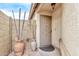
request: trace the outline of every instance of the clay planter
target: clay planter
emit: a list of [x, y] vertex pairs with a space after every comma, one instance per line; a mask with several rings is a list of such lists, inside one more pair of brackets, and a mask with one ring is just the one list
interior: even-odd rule
[[25, 45], [24, 41], [22, 40], [17, 40], [14, 46], [14, 50], [17, 54], [18, 51], [18, 55], [22, 55], [24, 51]]

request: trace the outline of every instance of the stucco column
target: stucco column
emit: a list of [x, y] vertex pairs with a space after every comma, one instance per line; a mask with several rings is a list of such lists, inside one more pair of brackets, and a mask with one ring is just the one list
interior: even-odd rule
[[36, 21], [36, 36], [37, 48], [40, 47], [40, 15], [38, 14], [36, 14], [36, 18], [37, 16]]

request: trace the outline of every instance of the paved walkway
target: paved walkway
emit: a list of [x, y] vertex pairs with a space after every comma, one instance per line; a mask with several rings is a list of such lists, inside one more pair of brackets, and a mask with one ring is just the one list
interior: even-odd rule
[[31, 53], [28, 55], [31, 56], [60, 56], [60, 53], [58, 49], [56, 47], [55, 50], [51, 51], [44, 51], [40, 49], [38, 49], [38, 50], [33, 52], [32, 50]]
[[[58, 48], [54, 48], [48, 47], [39, 48], [35, 51], [32, 51], [30, 46], [28, 42], [26, 49], [27, 48], [25, 51], [24, 56], [60, 56], [60, 52]], [[12, 53], [12, 55], [13, 55], [13, 54]]]

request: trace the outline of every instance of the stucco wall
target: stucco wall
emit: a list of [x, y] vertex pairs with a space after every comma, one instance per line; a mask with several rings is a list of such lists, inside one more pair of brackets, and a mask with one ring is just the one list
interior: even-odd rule
[[9, 17], [0, 11], [0, 55], [8, 55], [10, 53], [11, 49], [11, 39], [9, 37], [9, 33], [10, 35], [9, 30]]
[[34, 20], [36, 21], [36, 40], [37, 46], [39, 49], [40, 45], [40, 15], [36, 13], [35, 12], [33, 19]]
[[61, 36], [61, 15], [62, 17], [61, 12], [61, 5], [57, 10], [52, 13], [52, 35], [51, 33], [52, 37], [52, 45], [54, 45], [54, 46], [59, 48], [59, 40]]
[[63, 11], [62, 16], [62, 38], [65, 45], [71, 55], [79, 55], [79, 4], [63, 4], [62, 7], [63, 8], [62, 11], [63, 9], [62, 13]]

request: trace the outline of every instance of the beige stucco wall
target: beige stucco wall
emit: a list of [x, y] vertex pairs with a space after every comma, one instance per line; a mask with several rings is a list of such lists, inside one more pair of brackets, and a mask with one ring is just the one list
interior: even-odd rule
[[9, 37], [10, 32], [9, 31], [9, 17], [2, 12], [0, 10], [0, 55], [8, 55], [10, 53], [11, 49], [11, 39]]
[[58, 9], [53, 13], [52, 18], [52, 43], [54, 46], [59, 47], [59, 38], [61, 38], [63, 40], [61, 44], [60, 42], [60, 47], [62, 55], [79, 55], [79, 51], [78, 53], [79, 47], [77, 46], [79, 46], [78, 42], [79, 42], [78, 38], [79, 38], [78, 34], [79, 36], [79, 30], [78, 32], [79, 28], [78, 26], [79, 24], [78, 25], [79, 21], [78, 18], [79, 18], [78, 14], [79, 12], [78, 9], [79, 11], [78, 5], [79, 7], [79, 4], [62, 4], [62, 8], [61, 6], [60, 9]]
[[62, 11], [63, 9], [62, 13], [63, 11], [62, 16], [62, 38], [65, 45], [71, 55], [79, 55], [79, 4], [63, 4], [62, 9], [63, 7]]
[[35, 12], [33, 19], [31, 19], [36, 21], [36, 42], [38, 49], [40, 46], [40, 14], [36, 13]]
[[52, 37], [52, 45], [54, 45], [54, 46], [59, 48], [59, 40], [61, 36], [61, 15], [62, 17], [61, 12], [62, 12], [61, 9], [61, 5], [56, 11], [52, 12], [52, 35], [51, 33]]

